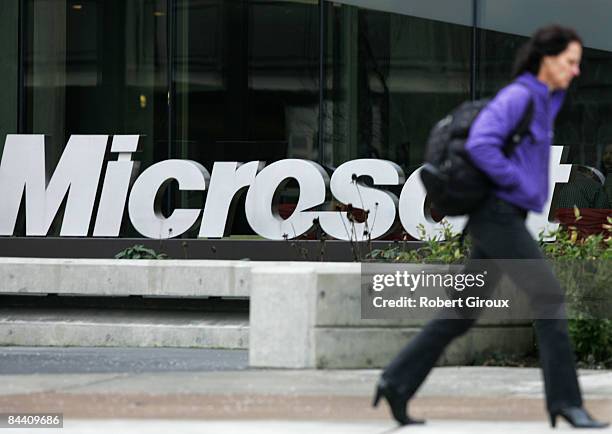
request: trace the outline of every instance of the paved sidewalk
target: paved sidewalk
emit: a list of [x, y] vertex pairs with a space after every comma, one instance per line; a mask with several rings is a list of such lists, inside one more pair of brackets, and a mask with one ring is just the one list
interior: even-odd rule
[[[73, 421], [65, 424], [65, 428], [60, 431], [56, 429], [11, 429], [3, 430], [3, 434], [57, 434], [63, 432], [86, 434], [166, 434], [170, 433], [191, 434], [317, 434], [426, 434], [438, 433], [459, 434], [540, 434], [548, 431], [555, 432], [540, 422], [515, 422], [507, 423], [468, 421], [429, 421], [426, 425], [398, 428], [390, 422], [324, 422], [248, 421], [231, 422], [225, 421], [184, 421], [150, 420], [141, 421], [125, 420], [108, 421], [91, 419]], [[556, 431], [567, 432], [577, 432], [566, 425], [558, 426]], [[611, 430], [596, 430], [597, 433], [609, 433]]]
[[[194, 433], [375, 433], [391, 432], [440, 433], [520, 432], [524, 434], [548, 431], [539, 369], [529, 368], [461, 367], [446, 367], [435, 369], [410, 406], [411, 414], [429, 420], [427, 425], [396, 430], [385, 405], [373, 410], [370, 405], [374, 385], [379, 374], [377, 370], [258, 370], [179, 372], [0, 375], [0, 412], [62, 412], [65, 416], [65, 430], [69, 432], [90, 433], [155, 433], [159, 432]], [[610, 419], [612, 415], [612, 371], [580, 371], [580, 380], [589, 410], [600, 419]], [[3, 432], [26, 433], [27, 429], [9, 430]], [[39, 434], [58, 430], [30, 430]]]

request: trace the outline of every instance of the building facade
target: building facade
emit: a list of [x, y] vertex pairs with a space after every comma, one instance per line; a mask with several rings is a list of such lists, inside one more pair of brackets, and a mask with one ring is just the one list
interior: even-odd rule
[[[0, 4], [0, 78], [3, 88], [0, 103], [0, 151], [7, 133], [46, 134], [50, 141], [49, 165], [56, 164], [69, 137], [76, 134], [140, 134], [142, 150], [137, 158], [144, 168], [166, 159], [194, 159], [211, 171], [214, 161], [274, 161], [289, 158], [314, 160], [330, 171], [345, 161], [360, 158], [376, 158], [395, 161], [408, 175], [421, 165], [428, 132], [436, 121], [465, 99], [490, 97], [509, 80], [515, 52], [537, 27], [555, 21], [576, 28], [585, 41], [583, 72], [573, 85], [557, 122], [555, 144], [568, 146], [567, 162], [599, 168], [605, 177], [612, 168], [612, 39], [609, 23], [612, 18], [612, 4], [598, 0], [585, 0], [579, 4], [567, 0], [50, 0], [3, 0]], [[203, 192], [180, 192], [170, 184], [165, 203], [166, 211], [176, 207], [202, 208], [205, 198]], [[244, 236], [252, 233], [241, 212], [236, 213], [231, 233]], [[291, 203], [300, 192], [291, 182], [282, 194], [284, 202]], [[127, 223], [122, 235], [136, 236]], [[197, 238], [196, 228], [182, 236]], [[612, 176], [607, 176], [608, 194], [612, 189]], [[57, 234], [56, 224], [48, 235]]]

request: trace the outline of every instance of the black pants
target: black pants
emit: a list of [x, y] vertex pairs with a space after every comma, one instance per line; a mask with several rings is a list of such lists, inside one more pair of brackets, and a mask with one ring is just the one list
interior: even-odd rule
[[[542, 261], [533, 261], [538, 264], [539, 284], [543, 282], [555, 291], [561, 292], [558, 282], [549, 266], [545, 263], [543, 255], [536, 241], [532, 238], [525, 225], [526, 212], [502, 200], [492, 197], [477, 211], [471, 215], [468, 224], [468, 231], [471, 237], [473, 246], [470, 260], [489, 259], [542, 259]], [[388, 366], [382, 376], [396, 387], [399, 392], [408, 398], [412, 397], [433, 367], [445, 348], [455, 338], [465, 333], [476, 321], [473, 317], [457, 319], [433, 319], [409, 343]], [[582, 406], [581, 394], [577, 379], [573, 353], [569, 338], [566, 319], [536, 319], [534, 324], [539, 345], [539, 355], [545, 386], [547, 409], [552, 411], [571, 406]], [[515, 276], [509, 275], [516, 285], [520, 285], [522, 290], [529, 291], [529, 282], [521, 282]]]

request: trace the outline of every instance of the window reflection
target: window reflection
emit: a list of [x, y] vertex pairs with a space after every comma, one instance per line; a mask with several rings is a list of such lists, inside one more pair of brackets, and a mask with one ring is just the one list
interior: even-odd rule
[[[319, 0], [23, 0], [25, 19], [25, 133], [46, 133], [52, 140], [50, 163], [55, 165], [70, 134], [143, 134], [143, 167], [168, 158], [194, 159], [211, 169], [214, 161], [278, 160], [284, 158], [304, 158], [319, 161], [330, 169], [350, 159], [368, 157], [389, 159], [402, 165], [408, 175], [422, 163], [425, 143], [432, 125], [473, 93], [479, 98], [491, 96], [509, 80], [514, 55], [531, 29], [555, 17], [543, 14], [540, 0], [535, 1], [529, 21], [508, 20], [512, 13], [525, 9], [486, 0], [479, 1], [477, 37], [473, 45], [472, 0], [389, 1], [356, 0], [322, 1], [325, 20], [320, 24]], [[587, 24], [605, 19], [608, 6], [590, 7], [574, 18], [585, 39], [583, 74], [570, 88], [567, 103], [558, 118], [555, 143], [569, 146], [568, 162], [598, 169], [604, 176], [603, 188], [612, 207], [612, 52], [601, 26]], [[1, 46], [5, 55], [0, 62], [0, 75], [8, 95], [0, 104], [0, 133], [15, 132], [17, 120], [17, 1], [0, 2]], [[204, 198], [202, 193], [183, 193], [167, 203], [171, 206], [202, 207]], [[285, 199], [289, 204], [299, 192], [290, 184]], [[554, 11], [556, 17], [565, 18], [569, 10], [565, 6]], [[243, 220], [235, 229], [241, 234], [249, 231]], [[325, 82], [320, 83], [320, 55], [323, 60]], [[319, 106], [321, 85], [323, 93], [321, 112]], [[469, 88], [473, 73], [475, 89]], [[518, 5], [528, 0], [511, 0]], [[324, 48], [320, 54], [320, 37]]]
[[26, 55], [25, 59], [26, 117], [25, 133], [48, 134], [51, 146], [48, 151], [48, 159], [51, 167], [55, 166], [70, 135], [77, 134], [140, 134], [143, 152], [135, 157], [143, 162], [144, 168], [153, 162], [168, 158], [167, 147], [168, 126], [166, 0], [27, 0], [25, 5], [26, 23]]
[[[584, 204], [591, 204], [591, 208], [603, 208], [612, 209], [612, 177], [610, 173], [612, 164], [605, 166], [604, 156], [612, 154], [605, 152], [612, 140], [612, 82], [609, 78], [612, 71], [612, 52], [585, 48], [583, 54], [583, 62], [580, 75], [571, 85], [564, 105], [556, 121], [554, 144], [566, 146], [569, 151], [565, 162], [575, 165], [573, 179], [568, 183], [576, 185], [557, 184], [555, 191], [555, 197], [550, 217], [555, 216], [555, 207], [566, 207], [567, 203]], [[478, 69], [477, 92], [478, 97], [491, 97], [498, 90], [510, 81], [511, 71], [515, 53], [523, 43], [527, 41], [527, 37], [480, 29], [479, 34], [479, 44], [480, 48]], [[605, 199], [592, 197], [595, 193], [582, 194], [586, 199], [576, 199], [576, 195], [567, 193], [576, 190], [584, 190], [579, 181], [581, 176], [578, 167], [591, 167], [604, 176], [603, 188], [607, 193]]]
[[144, 154], [140, 157], [146, 165], [156, 160], [166, 158], [167, 120], [166, 2], [162, 0], [54, 0], [27, 0], [26, 7], [27, 21], [26, 86], [27, 132], [49, 134], [53, 148], [52, 161], [57, 161], [69, 136], [73, 134], [142, 134]]
[[327, 88], [325, 102], [325, 162], [332, 167], [350, 159], [367, 157], [384, 158], [397, 162], [409, 173], [422, 163], [424, 147], [429, 131], [434, 123], [462, 101], [469, 98], [471, 33], [471, 27], [340, 4], [331, 4], [329, 8], [329, 35], [326, 47]]
[[[554, 144], [568, 146], [569, 151], [565, 162], [573, 164], [572, 177], [568, 184], [557, 184], [550, 217], [556, 214], [555, 207], [563, 208], [573, 220], [573, 210], [564, 207], [575, 204], [583, 208], [612, 209], [612, 176], [604, 161], [608, 146], [612, 141], [612, 63], [611, 40], [603, 29], [607, 28], [612, 6], [596, 0], [584, 0], [579, 11], [572, 2], [561, 2], [552, 9], [546, 0], [513, 0], [509, 2], [500, 2], [493, 0], [480, 0], [479, 5], [479, 36], [477, 42], [479, 46], [477, 86], [479, 95], [483, 97], [491, 96], [501, 87], [509, 81], [512, 64], [516, 51], [536, 28], [554, 22], [565, 23], [575, 28], [584, 40], [585, 45], [580, 76], [574, 80], [569, 90], [565, 104], [556, 121]], [[601, 194], [601, 176], [606, 196]], [[525, 7], [531, 11], [528, 15], [523, 14]], [[592, 173], [602, 174], [593, 178]]]
[[256, 0], [243, 1], [229, 0], [210, 0], [188, 1], [177, 1], [176, 110], [176, 133], [179, 157], [200, 161], [210, 168], [214, 161], [261, 159], [269, 162], [288, 157], [317, 158], [319, 49], [318, 44], [318, 8], [315, 2]]
[[2, 155], [6, 134], [17, 133], [18, 115], [18, 25], [19, 20], [18, 13], [18, 3], [15, 1], [5, 1], [0, 3], [0, 54], [0, 81], [2, 84], [2, 97], [0, 101], [0, 155]]
[[[177, 25], [177, 44], [175, 66], [175, 157], [199, 161], [211, 171], [214, 161], [242, 161], [262, 160], [269, 163], [284, 158], [304, 158], [318, 160], [319, 42], [319, 10], [316, 1], [266, 0], [180, 0], [176, 2]], [[243, 210], [244, 198], [237, 206], [237, 215], [232, 231], [235, 235], [252, 233], [246, 221]], [[184, 193], [180, 199], [181, 206], [203, 207], [203, 199], [196, 194]], [[285, 195], [295, 197], [299, 193], [295, 188], [287, 188]]]

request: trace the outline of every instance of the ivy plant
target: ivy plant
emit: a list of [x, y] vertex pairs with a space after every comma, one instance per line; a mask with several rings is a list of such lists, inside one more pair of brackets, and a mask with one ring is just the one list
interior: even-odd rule
[[119, 251], [115, 256], [116, 259], [167, 259], [167, 255], [164, 253], [158, 253], [154, 250], [146, 247], [140, 244], [138, 244]]

